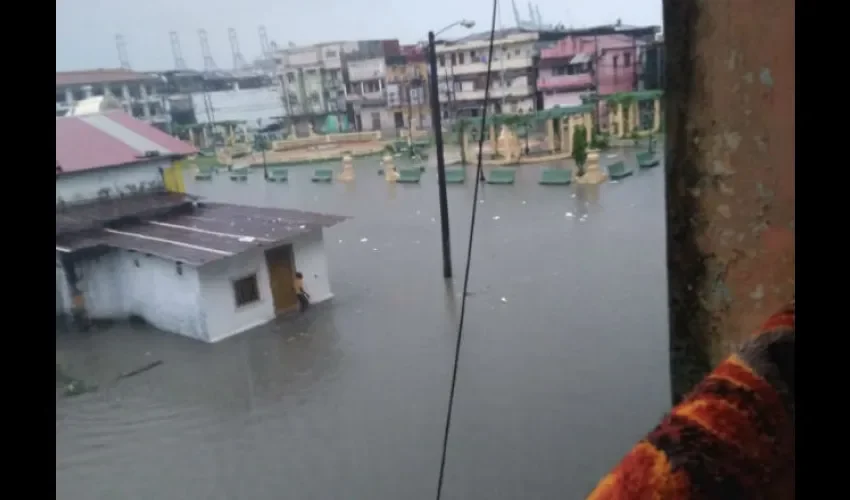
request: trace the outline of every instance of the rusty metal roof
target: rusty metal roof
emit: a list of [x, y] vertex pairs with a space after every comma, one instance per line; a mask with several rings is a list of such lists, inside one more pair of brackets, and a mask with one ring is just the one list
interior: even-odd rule
[[100, 246], [134, 251], [196, 266], [238, 254], [252, 249], [278, 246], [310, 233], [343, 221], [348, 217], [293, 210], [213, 203], [200, 203], [190, 211], [183, 211], [130, 224], [118, 225], [71, 237], [57, 238], [57, 250], [74, 252], [81, 249]]
[[197, 198], [185, 194], [165, 192], [163, 188], [161, 190], [117, 198], [108, 198], [77, 204], [56, 206], [56, 237], [100, 228], [120, 220], [128, 218], [143, 218], [160, 216], [190, 204]]

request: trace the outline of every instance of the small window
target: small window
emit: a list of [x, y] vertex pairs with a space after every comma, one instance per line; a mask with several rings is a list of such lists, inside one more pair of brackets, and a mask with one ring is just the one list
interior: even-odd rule
[[631, 55], [630, 53], [626, 53], [623, 55], [624, 59], [624, 67], [629, 67], [631, 64]]
[[613, 56], [612, 60], [613, 62], [613, 67], [616, 68], [618, 67], [618, 56]]
[[259, 293], [256, 273], [249, 276], [233, 281], [235, 304], [237, 308], [259, 301]]
[[439, 55], [439, 63], [440, 67], [444, 67], [445, 65], [445, 56], [443, 55]]
[[465, 54], [461, 52], [462, 53], [458, 53], [458, 64], [464, 64]]

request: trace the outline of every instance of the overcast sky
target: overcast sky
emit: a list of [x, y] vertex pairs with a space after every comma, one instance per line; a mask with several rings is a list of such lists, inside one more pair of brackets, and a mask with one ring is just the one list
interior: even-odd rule
[[[142, 2], [135, 0], [57, 0], [56, 70], [90, 69], [120, 66], [114, 35], [120, 33], [125, 37], [131, 67], [141, 70], [166, 70], [174, 67], [169, 31], [177, 31], [180, 37], [184, 58], [190, 67], [201, 68], [202, 61], [198, 29], [206, 29], [215, 61], [222, 70], [232, 68], [232, 58], [228, 38], [228, 28], [236, 28], [242, 53], [249, 62], [260, 54], [258, 27], [264, 24], [270, 39], [283, 46], [290, 42], [300, 45], [322, 41], [397, 38], [403, 43], [412, 43], [425, 38], [429, 29], [439, 29], [463, 17], [476, 21], [475, 31], [488, 30], [492, 3], [482, 0], [433, 0], [408, 2], [392, 0], [149, 0]], [[620, 17], [625, 25], [661, 25], [661, 0], [541, 0], [537, 3], [544, 22], [576, 27], [612, 23]], [[496, 26], [515, 27], [514, 13], [510, 2], [502, 0]], [[529, 19], [527, 1], [519, 0], [517, 6], [523, 19]], [[445, 37], [462, 36], [466, 30], [459, 27], [445, 33]]]

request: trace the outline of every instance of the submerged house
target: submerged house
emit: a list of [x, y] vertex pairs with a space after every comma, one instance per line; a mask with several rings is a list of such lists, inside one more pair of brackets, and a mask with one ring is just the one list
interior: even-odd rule
[[205, 202], [184, 192], [180, 162], [196, 149], [120, 111], [67, 117], [56, 119], [56, 247], [57, 315], [69, 315], [83, 319], [122, 319], [137, 315], [159, 329], [213, 343], [269, 321], [281, 313], [298, 307], [292, 279], [296, 269], [302, 272], [313, 303], [332, 298], [323, 241], [323, 230], [345, 218], [300, 211]]

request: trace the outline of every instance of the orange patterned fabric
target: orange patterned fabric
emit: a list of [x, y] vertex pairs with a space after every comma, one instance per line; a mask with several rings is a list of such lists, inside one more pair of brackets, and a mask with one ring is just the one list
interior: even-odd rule
[[[793, 346], [795, 307], [793, 303], [768, 319], [760, 330], [738, 353], [729, 357], [710, 374], [643, 439], [622, 460], [597, 486], [588, 498], [592, 500], [649, 500], [712, 499], [781, 500], [794, 498], [795, 466], [795, 441], [793, 375]], [[785, 352], [775, 347], [781, 344], [790, 348]], [[791, 351], [790, 357], [781, 353]]]

